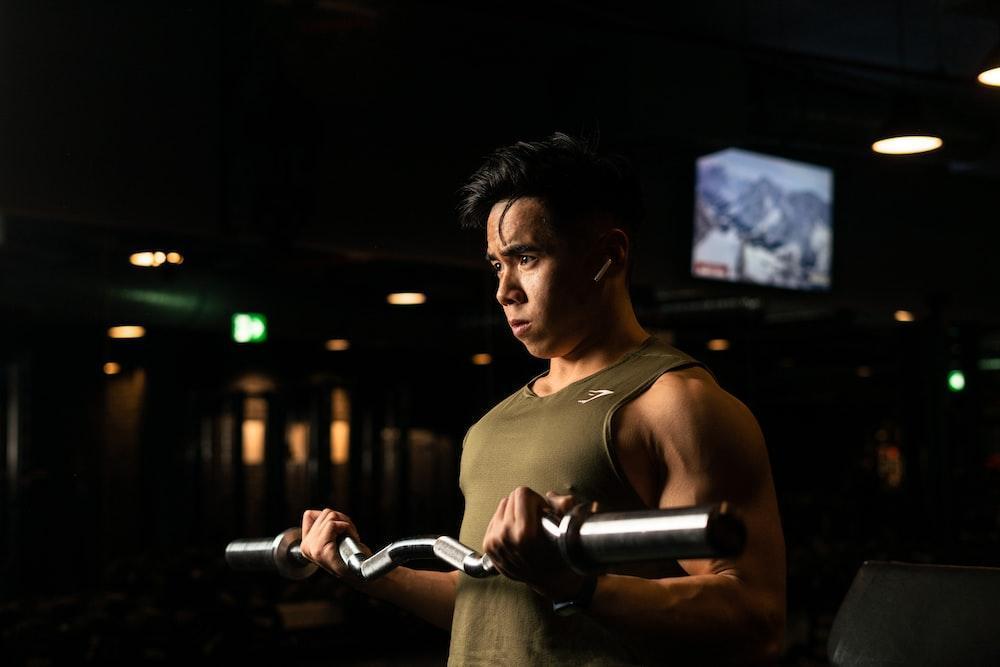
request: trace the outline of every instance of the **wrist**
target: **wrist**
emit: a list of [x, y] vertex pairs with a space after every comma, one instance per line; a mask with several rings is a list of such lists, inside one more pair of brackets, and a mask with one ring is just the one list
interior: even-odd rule
[[588, 609], [595, 593], [597, 584], [597, 575], [590, 575], [581, 577], [580, 585], [573, 594], [565, 597], [553, 598], [552, 603], [554, 612], [559, 615], [566, 616]]
[[543, 582], [533, 586], [536, 592], [545, 597], [551, 600], [556, 601], [568, 599], [574, 597], [589, 578], [572, 571], [567, 571], [547, 577]]

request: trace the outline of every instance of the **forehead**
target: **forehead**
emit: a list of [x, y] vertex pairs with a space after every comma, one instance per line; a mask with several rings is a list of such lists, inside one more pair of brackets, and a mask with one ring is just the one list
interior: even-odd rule
[[491, 248], [500, 248], [514, 243], [539, 242], [550, 242], [554, 240], [545, 206], [538, 198], [519, 198], [512, 203], [507, 200], [502, 200], [494, 204], [488, 217], [486, 228], [487, 238], [487, 246]]

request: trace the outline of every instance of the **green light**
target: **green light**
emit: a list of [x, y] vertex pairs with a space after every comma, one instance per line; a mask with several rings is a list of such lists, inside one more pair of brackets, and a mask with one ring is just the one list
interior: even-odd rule
[[233, 340], [239, 343], [258, 343], [266, 341], [267, 337], [267, 321], [266, 316], [260, 313], [235, 313], [232, 318], [232, 334]]
[[959, 370], [951, 370], [948, 375], [948, 387], [953, 392], [961, 392], [965, 387], [965, 380], [964, 373]]
[[996, 371], [1000, 370], [1000, 358], [985, 358], [979, 360], [978, 365], [979, 370], [988, 371]]

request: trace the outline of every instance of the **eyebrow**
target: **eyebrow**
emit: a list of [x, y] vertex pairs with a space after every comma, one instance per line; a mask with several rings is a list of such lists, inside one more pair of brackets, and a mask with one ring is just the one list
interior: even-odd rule
[[[508, 246], [500, 251], [500, 255], [504, 257], [518, 256], [518, 255], [542, 253], [546, 251], [542, 246], [528, 243], [523, 243], [519, 244], [513, 244]], [[485, 257], [487, 261], [492, 262], [497, 258], [491, 253], [487, 252]]]

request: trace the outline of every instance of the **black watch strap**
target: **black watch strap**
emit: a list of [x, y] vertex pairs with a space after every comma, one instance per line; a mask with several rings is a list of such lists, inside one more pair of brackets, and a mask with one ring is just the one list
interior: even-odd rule
[[584, 579], [583, 583], [577, 594], [573, 597], [569, 599], [560, 601], [553, 601], [553, 611], [557, 614], [563, 616], [568, 616], [580, 612], [588, 607], [596, 590], [597, 580], [597, 576], [589, 576]]

